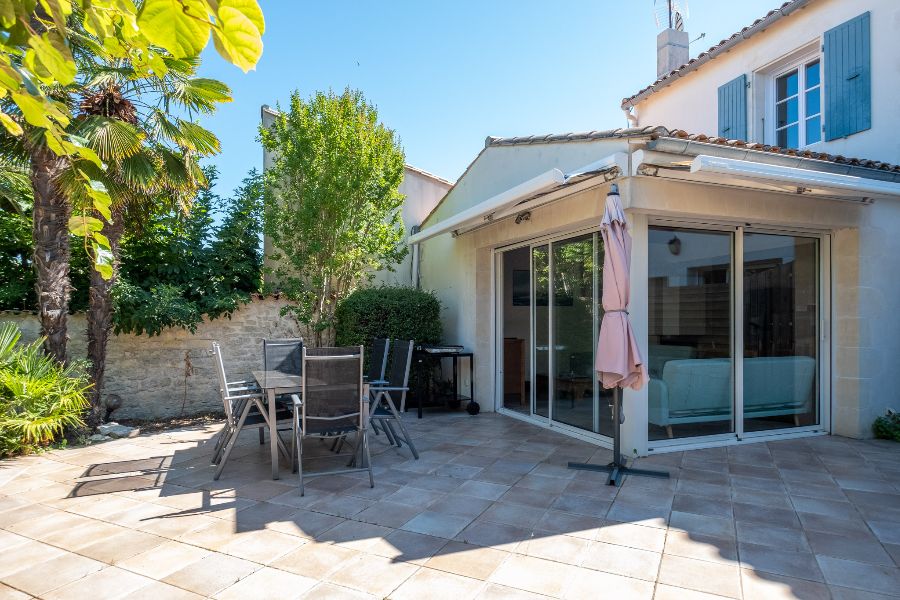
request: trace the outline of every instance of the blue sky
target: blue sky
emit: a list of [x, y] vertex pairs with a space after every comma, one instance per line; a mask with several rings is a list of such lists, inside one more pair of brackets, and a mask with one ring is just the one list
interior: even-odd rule
[[[201, 74], [224, 81], [233, 89], [234, 101], [203, 122], [221, 138], [223, 152], [211, 161], [221, 169], [217, 192], [227, 194], [253, 166], [261, 169], [262, 151], [256, 139], [261, 104], [286, 103], [293, 88], [308, 96], [316, 90], [358, 88], [378, 107], [381, 120], [399, 134], [408, 163], [454, 181], [478, 152], [488, 135], [509, 136], [616, 128], [625, 125], [619, 102], [655, 79], [656, 28], [652, 0], [565, 0], [558, 2], [530, 0], [472, 0], [447, 2], [400, 0], [376, 2], [336, 0], [260, 0], [266, 19], [265, 52], [255, 71], [245, 74], [220, 59], [210, 45], [205, 54]], [[704, 32], [706, 37], [691, 43], [692, 57], [781, 4], [780, 0], [690, 0], [685, 27], [693, 40]]]

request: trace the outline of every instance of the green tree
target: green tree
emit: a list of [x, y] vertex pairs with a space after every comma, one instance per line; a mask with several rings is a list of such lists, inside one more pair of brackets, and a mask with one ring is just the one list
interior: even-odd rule
[[[120, 279], [113, 290], [116, 305], [115, 332], [157, 335], [167, 328], [180, 327], [193, 331], [204, 317], [211, 319], [229, 315], [241, 305], [251, 299], [251, 294], [260, 290], [262, 255], [260, 248], [262, 194], [261, 177], [252, 170], [230, 199], [222, 200], [208, 188], [201, 190], [188, 213], [160, 203], [156, 211], [146, 217], [142, 226], [133, 228], [123, 241]], [[221, 225], [215, 226], [214, 214], [221, 214]], [[215, 171], [210, 169], [207, 174], [210, 181], [215, 181]]]
[[[172, 66], [168, 59], [195, 61], [212, 36], [219, 54], [246, 71], [254, 66], [262, 51], [263, 16], [255, 0], [61, 0], [0, 0], [0, 122], [11, 137], [16, 135], [27, 155], [34, 197], [33, 218], [34, 257], [42, 328], [46, 337], [45, 350], [62, 362], [66, 360], [70, 249], [68, 229], [84, 237], [96, 268], [106, 277], [112, 277], [114, 255], [107, 235], [102, 232], [102, 222], [86, 215], [71, 220], [72, 202], [60, 185], [60, 178], [75, 161], [89, 161], [99, 169], [104, 166], [100, 158], [71, 127], [74, 99], [87, 85], [79, 58], [105, 54], [127, 63], [136, 78], [164, 78]], [[110, 222], [112, 200], [102, 183], [80, 168], [70, 182], [79, 184], [88, 205]]]
[[348, 89], [340, 94], [318, 92], [306, 101], [296, 91], [292, 93], [288, 110], [279, 114], [270, 128], [260, 127], [260, 141], [275, 159], [265, 175], [266, 193], [264, 228], [277, 250], [271, 255], [276, 283], [294, 304], [291, 309], [299, 321], [310, 326], [317, 344], [328, 343], [333, 339], [334, 312], [338, 303], [371, 277], [375, 271], [390, 267], [402, 260], [406, 253], [400, 209], [403, 198], [398, 189], [403, 177], [404, 155], [394, 131], [379, 123], [376, 108], [367, 102], [360, 92]]

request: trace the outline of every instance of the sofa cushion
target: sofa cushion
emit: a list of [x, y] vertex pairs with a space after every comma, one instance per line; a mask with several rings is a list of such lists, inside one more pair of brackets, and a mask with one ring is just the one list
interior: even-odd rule
[[761, 357], [744, 359], [744, 406], [747, 413], [764, 412], [774, 410], [796, 409], [797, 412], [805, 412], [812, 401], [816, 370], [816, 359], [806, 356], [785, 356], [781, 357]]

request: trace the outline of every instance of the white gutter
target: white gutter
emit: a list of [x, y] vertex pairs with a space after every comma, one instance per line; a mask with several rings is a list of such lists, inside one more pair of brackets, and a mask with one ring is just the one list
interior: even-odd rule
[[509, 206], [523, 199], [548, 189], [565, 183], [566, 177], [560, 169], [554, 168], [546, 172], [498, 194], [430, 227], [410, 236], [408, 240], [408, 244], [415, 244], [440, 234], [452, 231], [469, 222], [481, 219], [488, 221], [492, 220], [493, 213]]
[[782, 184], [795, 185], [799, 194], [812, 188], [822, 188], [871, 196], [900, 196], [900, 183], [877, 180], [849, 175], [823, 172], [800, 168], [775, 165], [698, 154], [691, 163], [690, 173], [713, 173], [723, 175], [756, 179]]

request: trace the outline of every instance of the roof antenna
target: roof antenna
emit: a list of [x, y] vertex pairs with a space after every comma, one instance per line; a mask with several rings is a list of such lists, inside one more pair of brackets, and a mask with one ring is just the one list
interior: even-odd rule
[[657, 27], [663, 29], [666, 24], [668, 29], [674, 29], [680, 31], [684, 31], [684, 19], [688, 17], [688, 9], [687, 0], [654, 0], [654, 14]]

